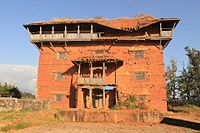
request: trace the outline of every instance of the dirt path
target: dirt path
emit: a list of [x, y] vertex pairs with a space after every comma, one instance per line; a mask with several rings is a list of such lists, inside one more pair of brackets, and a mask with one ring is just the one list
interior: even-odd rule
[[31, 127], [26, 129], [15, 131], [11, 131], [11, 133], [200, 133], [198, 131], [187, 128], [178, 127], [174, 126], [165, 125], [165, 124], [148, 125], [124, 125], [96, 123], [87, 123], [71, 122], [67, 122], [65, 123], [49, 126], [43, 126]]

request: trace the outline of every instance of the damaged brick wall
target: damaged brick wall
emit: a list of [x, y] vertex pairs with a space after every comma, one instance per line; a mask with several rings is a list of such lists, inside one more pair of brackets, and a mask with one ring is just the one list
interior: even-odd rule
[[16, 110], [16, 111], [26, 109], [36, 110], [40, 110], [47, 109], [51, 105], [50, 101], [46, 100], [30, 99], [25, 99], [9, 98], [0, 98], [0, 111], [3, 111]]

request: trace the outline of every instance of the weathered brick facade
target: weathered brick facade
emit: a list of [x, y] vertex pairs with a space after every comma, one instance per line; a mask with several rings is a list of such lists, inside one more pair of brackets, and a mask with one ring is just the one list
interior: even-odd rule
[[[131, 21], [121, 20], [117, 24], [113, 20], [113, 26], [108, 25], [108, 19], [101, 28], [96, 21], [85, 22], [85, 20], [81, 21], [71, 20], [61, 21], [53, 21], [41, 23], [30, 24], [25, 26], [29, 31], [30, 36], [35, 35], [34, 32], [39, 30], [40, 37], [46, 33], [41, 30], [51, 31], [48, 35], [52, 35], [50, 39], [46, 36], [42, 38], [32, 39], [31, 41], [36, 44], [40, 51], [38, 71], [37, 96], [40, 99], [50, 99], [55, 101], [53, 105], [66, 108], [83, 107], [87, 108], [106, 107], [110, 107], [116, 104], [119, 99], [124, 99], [128, 95], [141, 95], [145, 96], [145, 104], [149, 109], [167, 110], [166, 89], [165, 73], [164, 66], [163, 49], [171, 39], [171, 36], [161, 36], [162, 22], [167, 27], [169, 32], [175, 27], [178, 22], [178, 19], [157, 19], [149, 20], [140, 27], [135, 28], [138, 23], [135, 24], [136, 18]], [[77, 31], [78, 37], [53, 39], [53, 36], [56, 35], [56, 28], [65, 35], [70, 34], [66, 31], [74, 26], [78, 26]], [[81, 31], [81, 26], [87, 28], [81, 25], [88, 24], [89, 22], [90, 34], [90, 40], [83, 40], [89, 37], [85, 36], [80, 39], [80, 35], [84, 35]], [[104, 27], [104, 36], [93, 38], [91, 36], [99, 30], [102, 32], [102, 27]], [[131, 29], [121, 30], [124, 29], [112, 28], [123, 24], [126, 26], [126, 22]], [[100, 78], [104, 79], [101, 85], [98, 83], [94, 85], [94, 79]], [[67, 28], [60, 28], [65, 31], [60, 30], [59, 25], [62, 25], [67, 23]], [[92, 80], [92, 84], [86, 82], [84, 77], [90, 77], [90, 83]], [[84, 84], [80, 83], [79, 78], [84, 79]], [[111, 90], [105, 90], [107, 86], [111, 87]], [[96, 91], [95, 93], [95, 89], [100, 89], [103, 93]], [[53, 27], [49, 29], [45, 26], [49, 25]], [[131, 28], [131, 22], [134, 24]], [[137, 19], [138, 22], [141, 19]]]

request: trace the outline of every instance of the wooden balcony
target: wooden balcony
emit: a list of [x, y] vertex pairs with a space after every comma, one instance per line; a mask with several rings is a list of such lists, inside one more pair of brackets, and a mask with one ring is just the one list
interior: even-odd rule
[[172, 38], [172, 31], [161, 31], [160, 33], [161, 37], [167, 37]]
[[103, 85], [103, 78], [102, 77], [98, 78], [82, 77], [79, 77], [77, 83], [79, 85]]
[[76, 33], [69, 33], [65, 34], [30, 34], [30, 36], [31, 42], [44, 41], [57, 41], [64, 40], [69, 41], [67, 40], [74, 41], [90, 41], [92, 39], [96, 39], [101, 37], [101, 33], [78, 33], [80, 34]]

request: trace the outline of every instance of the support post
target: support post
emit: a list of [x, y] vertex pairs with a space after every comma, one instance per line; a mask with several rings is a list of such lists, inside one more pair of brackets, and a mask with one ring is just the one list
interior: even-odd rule
[[54, 27], [53, 25], [52, 27], [52, 35], [54, 35], [55, 34]]
[[65, 24], [64, 36], [65, 37], [67, 37], [67, 26]]
[[31, 33], [28, 27], [27, 28], [27, 30], [30, 37]]
[[102, 86], [103, 90], [102, 88], [103, 92], [103, 108], [106, 108], [105, 95], [105, 91], [103, 87]]
[[80, 75], [81, 66], [81, 62], [78, 66], [79, 67], [78, 70], [78, 77], [82, 77]]
[[77, 29], [78, 39], [80, 36], [80, 26], [79, 24]]
[[91, 24], [91, 30], [90, 28], [91, 32], [90, 30], [91, 35], [91, 39], [93, 35], [93, 24]]
[[93, 66], [91, 61], [90, 63], [90, 77], [91, 81], [93, 77]]
[[105, 76], [106, 72], [105, 74], [105, 62], [103, 62], [103, 77], [102, 75], [103, 79], [103, 83], [104, 85]]
[[115, 62], [115, 86], [117, 83], [117, 62]]
[[40, 32], [39, 30], [40, 37], [41, 39], [42, 33], [42, 26], [40, 26]]
[[93, 108], [92, 101], [92, 90], [93, 89], [89, 88], [89, 107], [92, 108]]
[[79, 109], [83, 107], [83, 98], [82, 89], [78, 87], [77, 90], [77, 108], [79, 108]]
[[160, 21], [160, 35], [161, 37], [162, 27], [162, 23]]
[[93, 24], [91, 24], [91, 34], [93, 34]]

